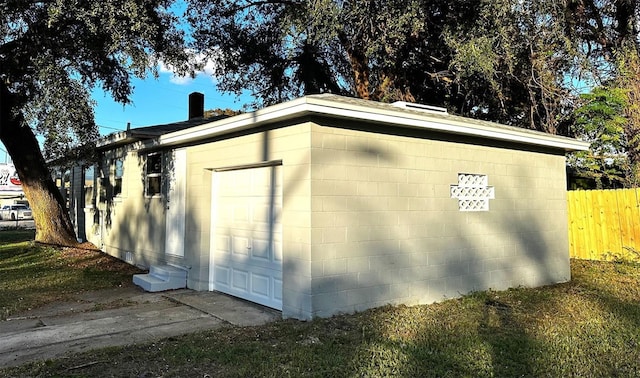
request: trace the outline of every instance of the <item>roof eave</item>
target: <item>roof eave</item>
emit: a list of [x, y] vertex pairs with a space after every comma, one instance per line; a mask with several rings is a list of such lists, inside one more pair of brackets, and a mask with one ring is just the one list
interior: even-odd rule
[[307, 96], [288, 102], [237, 116], [160, 136], [158, 146], [168, 147], [195, 143], [200, 140], [204, 140], [269, 124], [312, 115], [376, 123], [406, 128], [427, 130], [444, 133], [496, 140], [507, 142], [538, 146], [562, 150], [566, 152], [589, 150], [589, 143], [570, 138], [510, 127], [497, 127], [488, 122], [470, 122], [461, 117], [451, 116], [435, 116], [427, 113], [423, 114], [410, 113], [397, 109], [372, 109], [365, 106], [356, 106], [326, 99], [321, 96]]
[[138, 138], [133, 137], [129, 131], [124, 131], [116, 133], [110, 134], [98, 140], [95, 145], [96, 148], [101, 150], [113, 148], [118, 146], [135, 142]]

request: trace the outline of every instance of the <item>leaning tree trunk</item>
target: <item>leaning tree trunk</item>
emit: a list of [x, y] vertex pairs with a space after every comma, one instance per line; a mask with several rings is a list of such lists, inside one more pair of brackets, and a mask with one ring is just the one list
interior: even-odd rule
[[61, 194], [51, 176], [41, 152], [39, 144], [31, 128], [26, 125], [20, 111], [18, 102], [5, 85], [0, 82], [0, 139], [4, 144], [12, 160], [22, 184], [24, 193], [30, 204], [36, 227], [36, 241], [42, 243], [71, 246], [77, 244], [75, 232]]

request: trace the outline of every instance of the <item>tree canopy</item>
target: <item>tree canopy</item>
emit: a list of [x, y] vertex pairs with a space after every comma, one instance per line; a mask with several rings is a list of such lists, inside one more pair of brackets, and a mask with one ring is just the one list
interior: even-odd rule
[[574, 112], [588, 99], [580, 96], [588, 89], [614, 82], [628, 97], [623, 112], [628, 120], [622, 129], [628, 142], [626, 153], [635, 166], [640, 159], [640, 132], [636, 131], [640, 124], [640, 93], [638, 59], [640, 7], [635, 0], [560, 0], [538, 1], [504, 0], [410, 0], [401, 2], [388, 0], [353, 1], [343, 0], [272, 0], [268, 1], [192, 0], [186, 14], [194, 32], [191, 46], [215, 62], [221, 90], [238, 93], [248, 88], [256, 97], [258, 105], [271, 104], [305, 94], [329, 92], [388, 102], [399, 100], [413, 101], [446, 107], [453, 113], [562, 135], [585, 136], [581, 130], [572, 126], [577, 116]]
[[628, 105], [626, 93], [620, 88], [597, 87], [593, 89], [590, 93], [586, 93], [581, 96], [582, 104], [575, 112], [575, 120], [572, 126], [575, 133], [579, 133], [583, 138], [591, 143], [590, 151], [581, 151], [572, 155], [569, 160], [569, 164], [580, 176], [594, 181], [597, 188], [630, 186], [626, 181], [630, 168], [625, 153], [628, 148], [628, 144], [624, 134], [624, 127], [628, 120], [624, 116], [624, 109]]
[[37, 1], [7, 0], [0, 5], [0, 30], [4, 38], [0, 45], [0, 75], [3, 84], [11, 93], [27, 124], [45, 138], [46, 153], [65, 153], [65, 147], [75, 142], [88, 140], [97, 137], [97, 131], [93, 123], [93, 103], [90, 98], [90, 90], [97, 84], [113, 95], [114, 100], [127, 103], [132, 90], [130, 79], [133, 75], [142, 77], [161, 60], [185, 71], [184, 32], [176, 28], [177, 17], [166, 9], [172, 2], [164, 0], [146, 1], [124, 0], [94, 1]]
[[131, 76], [145, 77], [149, 71], [153, 73], [160, 60], [183, 72], [187, 70], [188, 54], [184, 47], [184, 32], [177, 27], [177, 17], [169, 10], [172, 0], [106, 0], [102, 1], [80, 0], [5, 0], [0, 5], [0, 31], [3, 37], [0, 42], [0, 137], [13, 161], [22, 182], [25, 193], [31, 204], [37, 229], [36, 240], [40, 241], [67, 244], [73, 243], [75, 239], [61, 196], [52, 181], [35, 135], [44, 136], [44, 148], [48, 158], [66, 153], [70, 147], [92, 140], [98, 133], [94, 122], [90, 90], [99, 85], [112, 95], [115, 100], [126, 104], [132, 91]]
[[[131, 77], [157, 73], [157, 64], [161, 61], [182, 73], [190, 71], [190, 55], [198, 54], [215, 62], [220, 90], [238, 93], [248, 90], [254, 95], [258, 106], [272, 104], [306, 94], [329, 92], [382, 101], [406, 100], [446, 107], [453, 113], [542, 131], [585, 138], [601, 138], [615, 130], [626, 166], [626, 185], [638, 185], [640, 174], [640, 5], [634, 0], [560, 0], [538, 1], [506, 0], [365, 0], [187, 0], [186, 14], [189, 30], [172, 10], [173, 0], [4, 0], [0, 6], [0, 137], [15, 165], [33, 209], [40, 241], [70, 243], [75, 239], [61, 197], [50, 178], [36, 135], [43, 135], [46, 157], [65, 154], [72, 147], [97, 137], [90, 91], [100, 86], [125, 105], [132, 91]], [[619, 113], [611, 119], [595, 114], [597, 99]], [[608, 99], [595, 90], [592, 98], [584, 95], [580, 87], [605, 88], [616, 96]], [[593, 143], [601, 152], [607, 150], [602, 143]]]

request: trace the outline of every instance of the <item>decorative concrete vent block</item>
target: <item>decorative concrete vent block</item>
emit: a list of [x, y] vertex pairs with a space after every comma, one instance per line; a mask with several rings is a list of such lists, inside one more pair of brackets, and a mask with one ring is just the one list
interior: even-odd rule
[[488, 179], [486, 175], [475, 174], [459, 173], [458, 176], [458, 185], [451, 185], [450, 190], [451, 198], [458, 199], [459, 207], [459, 211], [489, 211], [489, 199], [495, 199], [495, 194], [494, 187], [488, 185]]

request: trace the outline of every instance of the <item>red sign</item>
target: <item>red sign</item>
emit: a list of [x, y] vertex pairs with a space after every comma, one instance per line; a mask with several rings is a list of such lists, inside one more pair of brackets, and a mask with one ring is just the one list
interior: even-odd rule
[[0, 191], [22, 191], [21, 182], [18, 176], [14, 166], [11, 164], [0, 164]]

